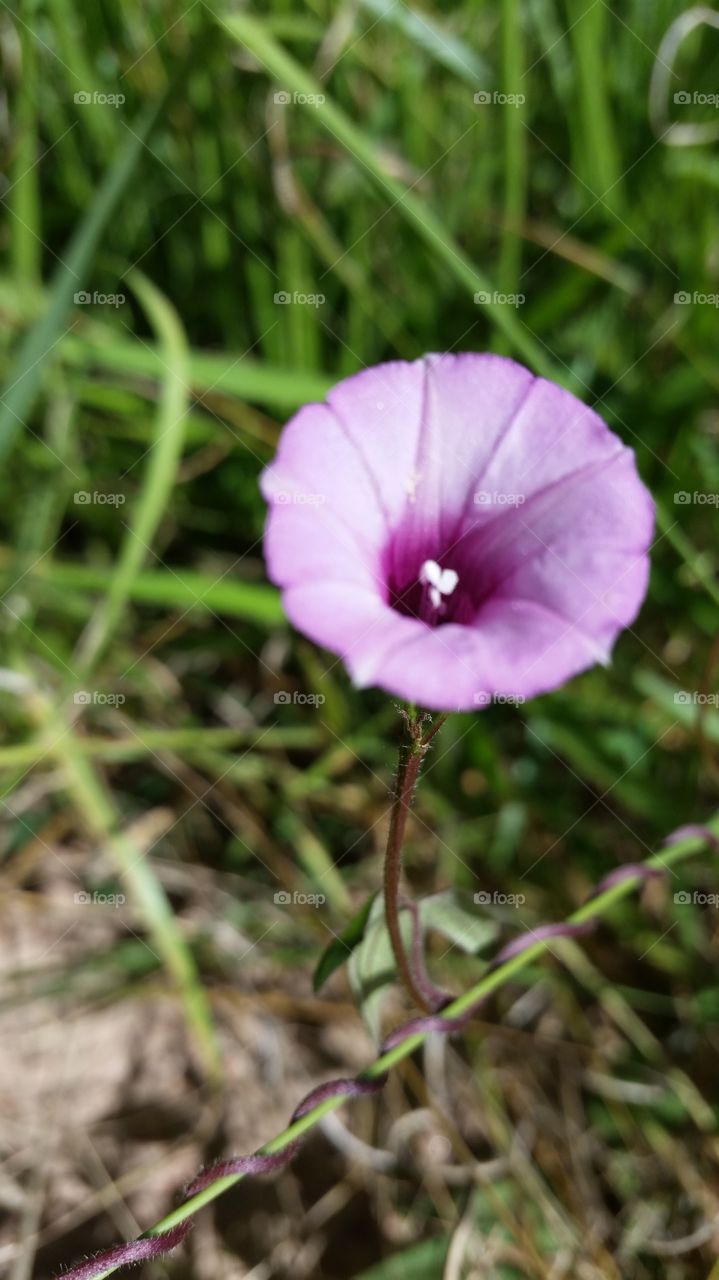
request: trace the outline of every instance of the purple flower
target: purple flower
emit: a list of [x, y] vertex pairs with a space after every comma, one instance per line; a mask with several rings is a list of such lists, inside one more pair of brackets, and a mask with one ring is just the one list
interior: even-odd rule
[[286, 613], [298, 629], [342, 658], [357, 686], [375, 685], [431, 709], [471, 709], [498, 696], [519, 701], [555, 687], [596, 662], [606, 662], [618, 633], [635, 619], [646, 590], [654, 505], [636, 470], [634, 456], [594, 412], [566, 391], [503, 356], [433, 354], [413, 363], [395, 362], [368, 369], [337, 384], [324, 404], [305, 405], [285, 427], [276, 458], [262, 475], [262, 491], [270, 506], [264, 546], [270, 578], [282, 588]]

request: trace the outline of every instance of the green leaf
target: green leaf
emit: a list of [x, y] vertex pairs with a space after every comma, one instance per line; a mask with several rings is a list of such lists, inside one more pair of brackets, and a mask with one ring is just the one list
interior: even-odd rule
[[459, 901], [453, 891], [449, 890], [424, 899], [418, 903], [421, 922], [424, 930], [433, 928], [466, 954], [476, 954], [496, 939], [498, 928], [496, 922], [481, 915], [475, 906], [473, 911]]
[[[382, 1037], [382, 1009], [388, 989], [396, 980], [396, 970], [391, 944], [384, 920], [384, 898], [382, 894], [378, 894], [371, 906], [363, 939], [351, 954], [348, 967], [348, 975], [352, 991], [366, 1025], [375, 1043], [379, 1044]], [[410, 922], [407, 913], [403, 912], [400, 918], [400, 927], [405, 948], [410, 945]]]
[[[353, 993], [369, 1031], [377, 1044], [382, 1040], [382, 1010], [388, 990], [397, 980], [395, 961], [385, 922], [383, 895], [378, 894], [370, 908], [363, 938], [353, 951], [349, 959], [348, 976]], [[466, 953], [475, 954], [494, 940], [499, 926], [493, 921], [461, 905], [452, 891], [445, 891], [417, 903], [423, 930], [433, 929]], [[412, 938], [411, 921], [407, 910], [400, 915], [400, 927], [405, 949], [409, 950]]]
[[347, 962], [355, 949], [363, 939], [367, 922], [377, 894], [372, 894], [339, 935], [335, 937], [322, 954], [316, 967], [313, 978], [313, 988], [316, 993], [337, 969]]

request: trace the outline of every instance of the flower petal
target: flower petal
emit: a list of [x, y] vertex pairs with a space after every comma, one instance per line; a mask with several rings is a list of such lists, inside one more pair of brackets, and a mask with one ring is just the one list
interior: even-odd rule
[[355, 450], [327, 406], [311, 404], [302, 409], [284, 429], [276, 458], [261, 476], [261, 489], [270, 506], [265, 542], [265, 553], [271, 578], [282, 587], [301, 581], [329, 578], [375, 586], [380, 547], [387, 536], [386, 520], [370, 478], [359, 466]]

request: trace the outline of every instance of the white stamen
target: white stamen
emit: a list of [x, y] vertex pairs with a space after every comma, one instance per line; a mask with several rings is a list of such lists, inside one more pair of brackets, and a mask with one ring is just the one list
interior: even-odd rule
[[428, 585], [430, 601], [435, 609], [441, 609], [443, 605], [443, 597], [451, 595], [459, 582], [458, 573], [452, 569], [442, 569], [436, 561], [429, 559], [423, 563], [420, 569], [419, 576], [420, 581]]
[[421, 567], [419, 575], [420, 581], [437, 586], [442, 574], [440, 566], [433, 560], [426, 560]]

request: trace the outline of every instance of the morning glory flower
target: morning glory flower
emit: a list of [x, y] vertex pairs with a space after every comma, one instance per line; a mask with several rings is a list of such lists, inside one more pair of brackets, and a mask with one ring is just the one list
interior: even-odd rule
[[305, 405], [284, 428], [276, 458], [263, 474], [260, 487], [270, 507], [264, 544], [269, 576], [282, 590], [286, 613], [297, 629], [341, 658], [358, 687], [374, 686], [433, 710], [478, 709], [497, 697], [518, 702], [558, 686], [595, 663], [606, 663], [618, 634], [632, 623], [645, 596], [654, 505], [637, 473], [634, 455], [592, 410], [568, 392], [500, 355], [429, 355], [415, 362], [390, 362], [361, 372], [335, 385], [324, 404]]

